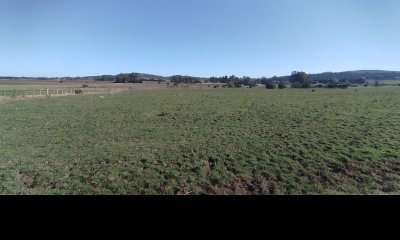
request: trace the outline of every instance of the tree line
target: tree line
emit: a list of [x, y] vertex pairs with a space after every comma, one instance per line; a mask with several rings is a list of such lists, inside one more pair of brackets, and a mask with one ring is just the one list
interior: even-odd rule
[[256, 87], [258, 83], [259, 84], [267, 78], [255, 79], [251, 79], [250, 77], [246, 76], [240, 78], [234, 75], [229, 76], [231, 77], [226, 76], [220, 77], [211, 77], [209, 80], [210, 83], [221, 83], [226, 84], [227, 87], [233, 88], [237, 88], [245, 86], [247, 86], [251, 88]]
[[[116, 83], [142, 83], [145, 81], [171, 82], [175, 85], [182, 84], [190, 84], [209, 83], [222, 84], [226, 87], [233, 88], [247, 87], [252, 88], [256, 87], [260, 85], [270, 89], [278, 88], [282, 89], [287, 87], [296, 88], [324, 87], [327, 88], [347, 88], [353, 85], [368, 85], [368, 77], [361, 75], [368, 73], [370, 76], [374, 74], [381, 76], [386, 76], [388, 75], [394, 77], [396, 72], [372, 71], [360, 71], [354, 72], [334, 73], [310, 74], [300, 71], [295, 71], [289, 76], [266, 78], [267, 77], [258, 78], [252, 78], [248, 76], [238, 77], [234, 75], [228, 76], [204, 78], [194, 77], [190, 76], [176, 75], [169, 77], [163, 77], [152, 75], [136, 73], [120, 74], [115, 76], [107, 75], [100, 76], [95, 80], [102, 81], [113, 81]], [[380, 86], [377, 83], [373, 86]]]

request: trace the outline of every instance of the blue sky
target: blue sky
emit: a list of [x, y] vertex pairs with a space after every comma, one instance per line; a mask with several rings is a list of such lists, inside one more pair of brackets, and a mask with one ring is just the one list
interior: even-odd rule
[[176, 0], [0, 0], [0, 76], [82, 76], [106, 74], [117, 74], [123, 72], [142, 72], [164, 75], [183, 74], [208, 77], [212, 76], [230, 75], [259, 77], [290, 74], [294, 70], [312, 73], [328, 71], [338, 71], [367, 69], [400, 70], [400, 1], [394, 0]]

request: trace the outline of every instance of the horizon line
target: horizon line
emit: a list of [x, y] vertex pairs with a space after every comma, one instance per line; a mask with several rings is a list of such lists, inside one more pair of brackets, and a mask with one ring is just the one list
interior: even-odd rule
[[[152, 75], [166, 78], [179, 75], [182, 76], [187, 76], [201, 78], [205, 78], [218, 77], [215, 75], [207, 77], [183, 74], [165, 75], [161, 75], [153, 73], [135, 72], [125, 72], [127, 73], [120, 72], [122, 73], [114, 74], [102, 74], [94, 75], [62, 76], [53, 76], [49, 77], [39, 76], [12, 76], [0, 75], [0, 78], [44, 78], [49, 79], [70, 78], [87, 78], [91, 77], [108, 76], [116, 76], [120, 74], [128, 74], [132, 73], [143, 74]], [[381, 70], [376, 69], [372, 70], [354, 70], [338, 71], [334, 72], [332, 71], [327, 71], [316, 73], [306, 73], [310, 75], [311, 74], [335, 73], [355, 72], [366, 71], [372, 71], [393, 72], [400, 72], [400, 70]], [[288, 75], [281, 75], [279, 76], [275, 75], [269, 78], [278, 77], [283, 77], [290, 76], [290, 74], [286, 74]], [[234, 74], [223, 74], [220, 76], [237, 76]], [[262, 78], [266, 76], [262, 76], [260, 77], [250, 77], [253, 78]], [[298, 71], [296, 72], [300, 72], [302, 71]]]

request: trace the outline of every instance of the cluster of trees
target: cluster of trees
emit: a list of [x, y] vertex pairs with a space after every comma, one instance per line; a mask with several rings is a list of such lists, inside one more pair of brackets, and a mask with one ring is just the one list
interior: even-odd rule
[[252, 88], [257, 86], [257, 84], [261, 82], [261, 79], [251, 79], [250, 77], [246, 76], [245, 76], [241, 78], [237, 77], [234, 75], [233, 75], [229, 77], [228, 76], [218, 77], [211, 77], [209, 80], [209, 82], [216, 83], [223, 83], [227, 85], [228, 87], [233, 88], [237, 88], [245, 86]]
[[281, 89], [285, 89], [286, 88], [286, 84], [285, 83], [281, 81], [281, 82], [278, 83], [278, 88]]
[[267, 79], [265, 83], [267, 89], [275, 89], [276, 88], [275, 84], [272, 79]]
[[290, 82], [293, 88], [310, 88], [312, 83], [318, 87], [333, 88], [340, 88], [344, 89], [349, 87], [352, 85], [363, 85], [368, 84], [367, 77], [359, 77], [357, 74], [357, 77], [349, 77], [347, 74], [342, 76], [347, 76], [339, 79], [336, 78], [335, 74], [331, 73], [319, 74], [312, 74], [308, 75], [303, 72], [293, 72], [290, 78]]
[[144, 83], [142, 82], [146, 79], [139, 78], [139, 74], [137, 73], [132, 73], [128, 74], [120, 74], [115, 77], [115, 83]]
[[[101, 76], [101, 78], [96, 79], [99, 81], [113, 81], [116, 83], [142, 83], [146, 81], [155, 81], [159, 82], [164, 80], [161, 79], [152, 77], [151, 78], [147, 77], [143, 77], [143, 74], [137, 73], [131, 73], [127, 74], [121, 74], [114, 76]], [[148, 75], [151, 76], [153, 75]]]
[[[369, 80], [393, 80], [400, 79], [400, 71], [384, 71], [366, 70], [364, 71], [359, 71], [337, 72], [328, 72], [317, 74], [309, 74], [309, 80], [311, 84], [317, 84], [319, 83], [324, 84], [328, 84], [332, 80], [342, 83], [357, 84], [365, 84]], [[283, 76], [279, 77], [275, 76], [271, 78], [275, 82], [279, 82], [281, 81], [286, 82], [290, 82], [291, 76]]]
[[340, 88], [345, 89], [349, 87], [350, 85], [349, 83], [336, 81], [335, 80], [330, 80], [326, 85], [325, 84], [326, 88]]
[[290, 78], [290, 81], [292, 88], [310, 88], [311, 86], [311, 84], [309, 80], [309, 76], [304, 72], [292, 72], [292, 74]]
[[94, 80], [99, 81], [115, 81], [115, 76], [111, 75], [103, 75], [96, 77], [96, 79]]
[[99, 81], [108, 81], [118, 83], [141, 83], [145, 81], [158, 81], [158, 82], [167, 80], [168, 78], [160, 76], [148, 74], [136, 73], [120, 73], [122, 74], [114, 75], [102, 75], [95, 77], [94, 76], [94, 80]]
[[399, 77], [400, 77], [400, 72], [393, 71], [389, 71], [369, 70], [365, 70], [363, 71], [352, 71], [346, 72], [336, 73], [336, 79], [357, 79], [364, 78], [368, 80], [394, 80]]
[[317, 83], [325, 84], [329, 84], [333, 81], [343, 84], [359, 84], [361, 85], [366, 83], [367, 81], [368, 80], [364, 77], [362, 78], [353, 79], [349, 78], [344, 78], [340, 79], [332, 78], [315, 79], [310, 78], [312, 83], [319, 84]]
[[390, 71], [375, 71], [353, 71], [333, 73], [334, 72], [327, 72], [319, 74], [309, 74], [311, 82], [314, 82], [328, 84], [327, 81], [335, 80], [342, 84], [346, 83], [353, 84], [365, 84], [369, 80], [394, 80], [400, 77], [400, 72]]
[[[325, 86], [325, 87], [330, 88], [341, 88], [345, 89], [351, 86], [352, 85], [348, 82], [332, 80], [330, 80]], [[376, 80], [373, 86], [375, 87], [379, 87], [384, 85], [385, 84], [381, 84], [378, 80]], [[363, 84], [365, 87], [369, 86], [369, 85], [368, 81], [364, 81]], [[361, 84], [361, 82], [357, 83], [360, 84]]]
[[181, 83], [188, 84], [194, 84], [201, 83], [201, 82], [200, 78], [188, 76], [175, 75], [171, 77], [171, 82], [173, 82], [175, 84], [183, 84]]
[[212, 77], [208, 80], [213, 83], [223, 83], [227, 86], [232, 88], [237, 87], [249, 86], [250, 88], [255, 87], [259, 84], [265, 85], [267, 89], [275, 89], [277, 86], [279, 89], [283, 89], [287, 87], [287, 83], [290, 82], [293, 88], [307, 88], [312, 87], [307, 74], [303, 72], [293, 72], [291, 76], [287, 80], [289, 81], [278, 81], [277, 77], [269, 79], [265, 77], [254, 79], [249, 78], [251, 77], [246, 77], [239, 78], [233, 75], [229, 77], [227, 76], [219, 77]]

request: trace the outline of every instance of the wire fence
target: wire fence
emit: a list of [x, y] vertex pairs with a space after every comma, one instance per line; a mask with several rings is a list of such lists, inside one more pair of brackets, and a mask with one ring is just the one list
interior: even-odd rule
[[27, 98], [40, 97], [63, 96], [79, 94], [103, 94], [117, 92], [119, 92], [114, 89], [104, 88], [69, 88], [51, 89], [48, 88], [44, 89], [35, 89], [23, 90], [19, 89], [9, 90], [0, 90], [0, 101], [4, 101], [16, 99]]

